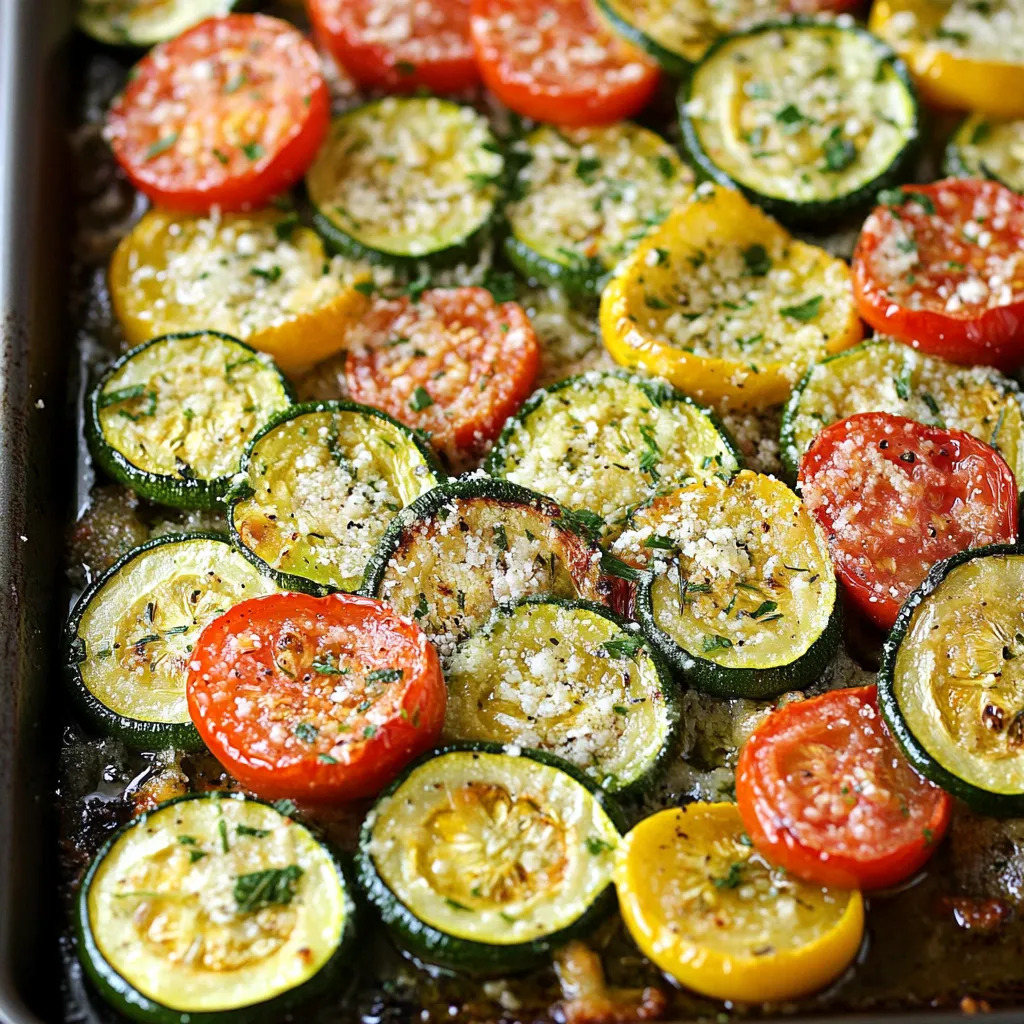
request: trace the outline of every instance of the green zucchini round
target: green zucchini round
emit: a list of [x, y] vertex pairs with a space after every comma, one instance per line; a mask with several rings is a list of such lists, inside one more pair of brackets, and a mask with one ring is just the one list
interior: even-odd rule
[[164, 0], [160, 3], [143, 3], [138, 0], [78, 0], [76, 20], [78, 27], [92, 38], [102, 43], [128, 47], [147, 47], [173, 38], [207, 18], [227, 15], [238, 0]]
[[616, 33], [637, 48], [648, 54], [671, 76], [682, 78], [689, 74], [694, 65], [720, 31], [701, 18], [687, 18], [686, 5], [680, 5], [677, 11], [672, 4], [662, 4], [657, 20], [659, 27], [649, 24], [643, 3], [631, 3], [627, 0], [596, 0], [596, 5]]
[[524, 158], [513, 188], [517, 198], [505, 209], [509, 232], [504, 243], [507, 257], [525, 278], [562, 289], [573, 298], [598, 297], [609, 274], [691, 189], [692, 176], [671, 145], [655, 133], [626, 121], [599, 128], [559, 129], [544, 124], [520, 142]]
[[226, 536], [208, 533], [161, 536], [126, 553], [84, 592], [72, 612], [65, 631], [65, 664], [78, 711], [99, 733], [116, 735], [130, 746], [149, 750], [162, 748], [199, 749], [203, 744], [189, 716], [185, 694], [189, 655], [197, 637], [208, 622], [242, 600], [275, 592], [275, 585], [232, 548]]
[[598, 604], [547, 597], [533, 597], [497, 608], [486, 625], [459, 644], [446, 673], [448, 696], [445, 737], [452, 740], [492, 741], [549, 751], [572, 763], [610, 792], [620, 796], [642, 793], [667, 764], [677, 748], [680, 708], [680, 691], [658, 655], [635, 626]]
[[90, 394], [85, 409], [85, 432], [93, 457], [106, 473], [151, 501], [182, 509], [209, 509], [218, 507], [232, 480], [247, 445], [271, 416], [292, 405], [292, 388], [270, 359], [233, 337], [209, 330], [161, 336], [131, 350], [115, 362]]
[[424, 260], [437, 264], [455, 263], [473, 256], [491, 229], [503, 189], [504, 159], [486, 119], [471, 108], [434, 97], [388, 97], [352, 109], [336, 119], [306, 178], [307, 191], [316, 211], [313, 223], [330, 247], [344, 256], [409, 268]]
[[[1019, 546], [994, 545], [962, 552], [935, 565], [924, 582], [905, 602], [884, 646], [878, 680], [879, 704], [888, 726], [915, 770], [984, 815], [1017, 816], [1024, 814], [1024, 707], [1019, 707], [1024, 651], [1024, 553]], [[914, 657], [927, 657], [927, 673], [917, 671]], [[942, 648], [933, 654], [927, 651], [928, 640]]]
[[841, 603], [825, 536], [795, 494], [774, 478], [743, 471], [727, 484], [713, 478], [656, 500], [636, 513], [612, 550], [628, 564], [644, 566], [636, 586], [635, 615], [651, 642], [689, 685], [717, 697], [764, 699], [811, 684], [828, 668], [841, 640]]
[[780, 437], [780, 451], [786, 478], [795, 483], [801, 458], [817, 434], [832, 423], [860, 412], [884, 411], [929, 424], [965, 430], [1001, 451], [1020, 485], [1024, 487], [1024, 397], [1016, 383], [993, 368], [958, 366], [890, 339], [876, 338], [828, 357], [809, 368], [792, 393], [783, 413]]
[[601, 552], [587, 524], [545, 496], [503, 480], [495, 480], [481, 474], [444, 483], [419, 497], [393, 518], [368, 564], [361, 593], [388, 601], [398, 613], [413, 617], [429, 635], [445, 664], [458, 643], [485, 623], [498, 604], [532, 595], [601, 600], [604, 586], [601, 571]]
[[[363, 823], [356, 860], [357, 877], [363, 893], [400, 944], [422, 960], [455, 970], [481, 974], [497, 974], [526, 969], [544, 961], [556, 947], [585, 934], [613, 908], [611, 871], [623, 821], [613, 802], [593, 781], [557, 757], [538, 751], [487, 743], [462, 743], [442, 747], [417, 760], [383, 793]], [[458, 830], [456, 851], [447, 843], [446, 826]], [[558, 874], [551, 890], [544, 887], [545, 872], [536, 865]], [[517, 855], [530, 852], [530, 867]], [[430, 877], [419, 868], [429, 863]]]
[[[813, 227], [873, 204], [877, 191], [900, 181], [919, 137], [919, 105], [907, 68], [886, 43], [854, 24], [805, 18], [763, 23], [717, 40], [679, 91], [679, 110], [684, 148], [699, 172], [715, 182], [738, 189], [780, 220]], [[758, 76], [759, 67], [770, 65], [767, 75]], [[818, 102], [817, 93], [827, 89], [829, 94]]]
[[980, 114], [973, 114], [963, 120], [950, 139], [945, 153], [944, 168], [948, 176], [966, 178], [987, 178], [994, 180], [1015, 191], [1024, 193], [1024, 119], [1012, 120], [995, 120]]
[[486, 472], [546, 494], [576, 512], [591, 517], [596, 530], [614, 532], [633, 508], [659, 493], [708, 476], [730, 476], [742, 466], [742, 456], [715, 413], [667, 385], [621, 372], [591, 372], [557, 382], [535, 393], [506, 424], [487, 461]]
[[260, 571], [274, 578], [282, 588], [321, 595], [337, 590], [354, 591], [361, 585], [366, 564], [395, 513], [446, 478], [430, 446], [413, 430], [376, 409], [349, 402], [307, 402], [282, 411], [253, 440], [240, 464], [245, 478], [229, 492], [228, 522], [232, 540]]
[[[231, 1022], [277, 1020], [304, 1001], [342, 982], [353, 950], [355, 909], [342, 868], [336, 856], [304, 826], [266, 803], [235, 793], [209, 791], [175, 798], [126, 823], [104, 844], [82, 881], [75, 907], [77, 951], [87, 977], [113, 1009], [142, 1024], [227, 1024]], [[224, 875], [234, 882], [224, 893]]]

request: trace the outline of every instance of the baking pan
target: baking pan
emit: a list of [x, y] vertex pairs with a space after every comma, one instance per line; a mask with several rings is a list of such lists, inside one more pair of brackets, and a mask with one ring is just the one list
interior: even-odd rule
[[[57, 896], [57, 760], [64, 714], [55, 654], [66, 607], [62, 540], [77, 498], [76, 485], [87, 466], [76, 434], [77, 402], [75, 336], [68, 312], [73, 218], [71, 161], [66, 145], [82, 47], [73, 43], [72, 0], [0, 0], [0, 453], [0, 837], [0, 1022], [12, 1024], [113, 1019], [85, 1001], [80, 979], [72, 976], [61, 999], [59, 940], [63, 911]], [[863, 1024], [883, 1019], [921, 1024], [960, 1017], [957, 1011], [916, 1010], [911, 1012], [835, 1014], [798, 1019]], [[987, 1015], [990, 1021], [1024, 1021], [1024, 1005]], [[896, 950], [904, 922], [888, 918], [879, 927], [894, 929]], [[342, 1012], [323, 1015], [334, 1024], [351, 1019]], [[1024, 962], [1017, 982], [1024, 988]]]

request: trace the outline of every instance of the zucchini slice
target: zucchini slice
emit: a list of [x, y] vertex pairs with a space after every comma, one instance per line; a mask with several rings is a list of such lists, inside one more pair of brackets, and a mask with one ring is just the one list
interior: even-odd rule
[[535, 595], [598, 600], [603, 588], [600, 571], [601, 552], [585, 525], [553, 501], [526, 488], [480, 475], [446, 483], [421, 496], [393, 519], [367, 567], [362, 593], [389, 601], [400, 614], [414, 617], [435, 644], [445, 665], [459, 641], [484, 624], [499, 604]]
[[292, 405], [292, 388], [271, 361], [233, 337], [209, 331], [159, 337], [125, 354], [113, 365], [89, 396], [85, 429], [93, 457], [109, 475], [154, 502], [178, 508], [208, 509], [217, 507], [238, 468], [247, 445], [270, 417]]
[[237, 0], [78, 0], [76, 20], [80, 29], [101, 43], [134, 47], [147, 47], [175, 37], [206, 18], [223, 16], [229, 13]]
[[712, 180], [738, 189], [773, 214], [793, 223], [816, 224], [874, 202], [876, 191], [900, 179], [918, 136], [918, 104], [907, 69], [887, 44], [854, 24], [799, 19], [763, 24], [722, 39], [709, 50], [680, 93], [680, 114], [684, 145], [696, 166]]
[[431, 449], [414, 431], [375, 409], [347, 402], [298, 404], [273, 420], [254, 440], [241, 463], [245, 480], [234, 489], [228, 517], [232, 539], [257, 568], [276, 579], [280, 587], [322, 595], [336, 589], [351, 591], [359, 588], [368, 561], [394, 514], [445, 478]]
[[561, 759], [538, 751], [481, 743], [446, 746], [419, 760], [383, 794], [364, 822], [356, 862], [359, 881], [368, 899], [401, 944], [423, 960], [453, 969], [482, 973], [498, 973], [526, 968], [545, 958], [552, 949], [586, 933], [611, 908], [614, 853], [620, 838], [620, 818], [609, 798], [592, 781]]
[[342, 980], [354, 937], [354, 907], [339, 861], [306, 827], [268, 804], [233, 793], [215, 791], [178, 797], [126, 823], [104, 846], [85, 875], [76, 904], [77, 951], [87, 975], [112, 1008], [143, 1024], [189, 1021], [193, 1024], [226, 1024], [231, 1021], [278, 1020], [292, 1006]]
[[729, 483], [715, 477], [658, 499], [636, 513], [612, 550], [622, 561], [646, 568], [637, 586], [636, 614], [648, 638], [682, 676], [699, 690], [721, 697], [767, 698], [808, 685], [819, 678], [835, 654], [841, 635], [841, 606], [826, 537], [792, 490], [773, 478], [743, 470]]
[[498, 607], [487, 625], [459, 645], [446, 674], [448, 697], [445, 733], [451, 740], [486, 740], [549, 751], [576, 765], [610, 793], [639, 792], [664, 767], [674, 750], [680, 714], [678, 689], [654, 652], [636, 628], [598, 605], [550, 598], [529, 598], [517, 604]]
[[994, 179], [1014, 191], [1024, 193], [1024, 119], [1008, 120], [994, 120], [978, 113], [966, 118], [959, 126], [948, 144], [945, 161], [947, 175], [957, 177]]
[[505, 163], [486, 119], [471, 108], [433, 97], [391, 97], [364, 105], [337, 118], [305, 180], [310, 199], [316, 207], [315, 224], [330, 246], [350, 257], [403, 265], [426, 259], [454, 262], [472, 255], [490, 226], [501, 191]]
[[845, 349], [861, 340], [862, 326], [855, 307], [848, 265], [821, 249], [798, 240], [734, 189], [704, 183], [628, 256], [602, 292], [600, 320], [604, 343], [619, 365], [642, 368], [719, 411], [767, 408], [785, 401], [806, 367], [829, 352]]
[[780, 445], [784, 468], [790, 479], [795, 481], [801, 458], [819, 432], [832, 423], [858, 413], [878, 411], [904, 416], [923, 423], [965, 430], [1001, 451], [1020, 485], [1024, 485], [1024, 401], [1016, 384], [993, 368], [958, 366], [890, 339], [878, 338], [827, 358], [811, 367], [792, 394], [783, 415]]
[[691, 191], [692, 176], [670, 144], [654, 133], [627, 121], [601, 128], [561, 129], [541, 125], [522, 142], [523, 165], [516, 179], [517, 200], [505, 210], [511, 232], [504, 242], [507, 255], [524, 277], [564, 289], [570, 296], [598, 296], [607, 274], [628, 254], [642, 237]]
[[936, 565], [922, 586], [906, 600], [884, 647], [879, 677], [879, 702], [887, 723], [910, 761], [921, 774], [984, 814], [1020, 816], [1024, 811], [1024, 601], [1024, 554], [1015, 546], [996, 545], [960, 553]]
[[185, 689], [190, 653], [199, 634], [208, 623], [239, 601], [276, 592], [273, 582], [262, 575], [220, 535], [195, 533], [160, 537], [128, 552], [86, 590], [76, 605], [66, 628], [66, 662], [74, 695], [81, 712], [101, 733], [118, 735], [127, 745], [149, 749], [169, 747], [199, 748], [202, 744], [188, 714]]
[[300, 224], [297, 212], [281, 207], [258, 211], [201, 217], [155, 209], [147, 212], [118, 245], [110, 264], [109, 283], [113, 308], [130, 343], [139, 344], [159, 335], [194, 330], [217, 330], [239, 338], [271, 356], [287, 373], [298, 373], [343, 348], [347, 329], [363, 314], [369, 299], [359, 289], [370, 276], [366, 267], [353, 266], [339, 257], [329, 259], [319, 235]]
[[487, 462], [488, 472], [550, 496], [568, 508], [600, 516], [600, 528], [620, 526], [632, 508], [656, 494], [714, 474], [732, 475], [740, 466], [740, 455], [714, 414], [663, 383], [612, 373], [590, 372], [536, 392], [506, 426]]

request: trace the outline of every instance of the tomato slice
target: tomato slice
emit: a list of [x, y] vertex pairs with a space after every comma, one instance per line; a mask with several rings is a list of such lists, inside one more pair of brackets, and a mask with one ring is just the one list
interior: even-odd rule
[[442, 93], [454, 92], [474, 86], [479, 77], [469, 33], [469, 0], [339, 0], [308, 0], [307, 7], [316, 32], [339, 62], [363, 85], [395, 91], [409, 91], [422, 87]]
[[445, 713], [445, 688], [436, 652], [420, 628], [378, 600], [344, 593], [320, 598], [299, 594], [278, 594], [244, 601], [210, 623], [200, 634], [189, 669], [187, 696], [191, 718], [211, 751], [240, 783], [267, 799], [289, 797], [312, 803], [332, 803], [373, 796], [413, 758], [434, 745], [440, 735]]
[[106, 134], [116, 157], [133, 184], [154, 202], [173, 209], [201, 213], [215, 206], [227, 211], [258, 207], [290, 188], [305, 174], [326, 134], [329, 121], [329, 98], [315, 49], [291, 24], [259, 14], [208, 19], [149, 53], [136, 66], [131, 79], [108, 113]]
[[894, 885], [914, 874], [928, 860], [948, 826], [953, 801], [944, 791], [916, 775], [885, 730], [877, 702], [877, 689], [874, 685], [833, 691], [812, 699], [788, 704], [765, 719], [743, 746], [738, 763], [736, 791], [740, 815], [756, 849], [796, 876], [822, 885], [876, 889]]
[[478, 452], [499, 433], [506, 419], [517, 410], [532, 390], [539, 366], [539, 346], [531, 324], [520, 306], [512, 302], [499, 304], [482, 288], [429, 289], [415, 302], [408, 297], [376, 300], [354, 334], [346, 362], [346, 381], [354, 400], [383, 410], [401, 422], [428, 433], [434, 446], [454, 458]]
[[1024, 360], [1024, 197], [993, 181], [949, 180], [925, 186], [906, 186], [881, 195], [891, 203], [877, 207], [864, 224], [853, 258], [854, 291], [860, 315], [873, 327], [922, 350], [959, 363], [983, 363], [1010, 370]]
[[614, 36], [587, 0], [472, 0], [471, 33], [484, 82], [504, 104], [523, 116], [570, 126], [591, 126], [611, 123], [635, 114], [650, 100], [659, 80], [658, 68], [637, 50]]
[[855, 415], [830, 425], [819, 434], [801, 460], [799, 482], [804, 502], [828, 534], [836, 573], [857, 605], [882, 628], [890, 629], [903, 602], [938, 561], [966, 549], [992, 543], [1014, 543], [1017, 535], [1017, 486], [1011, 469], [996, 450], [965, 431], [928, 426], [890, 413], [872, 412]]

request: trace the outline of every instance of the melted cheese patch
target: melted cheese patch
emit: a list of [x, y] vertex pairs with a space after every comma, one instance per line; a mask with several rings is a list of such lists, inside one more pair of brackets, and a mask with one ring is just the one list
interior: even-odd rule
[[322, 214], [348, 235], [373, 249], [404, 256], [422, 256], [448, 247], [466, 239], [490, 217], [496, 200], [503, 163], [486, 119], [472, 109], [434, 98], [407, 98], [389, 97], [347, 113], [334, 122], [329, 136], [306, 178], [310, 198]]
[[610, 791], [617, 791], [650, 771], [671, 731], [657, 667], [639, 637], [593, 611], [550, 603], [529, 603], [499, 615], [459, 647], [446, 674], [448, 698], [445, 734], [453, 740], [487, 740], [554, 752], [577, 766]]
[[510, 945], [542, 938], [577, 921], [610, 882], [618, 832], [594, 796], [566, 773], [519, 755], [457, 752], [441, 755], [414, 769], [393, 795], [382, 799], [374, 809], [369, 851], [378, 873], [397, 898], [423, 922], [456, 937], [497, 945]]
[[834, 573], [824, 535], [795, 494], [776, 479], [743, 470], [729, 484], [713, 478], [667, 496], [638, 511], [612, 549], [616, 555], [631, 564], [653, 568], [655, 576], [651, 591], [655, 625], [688, 653], [730, 668], [767, 668], [790, 664], [806, 652], [825, 630], [837, 602]]
[[[351, 906], [341, 877], [331, 858], [307, 829], [266, 805], [240, 799], [199, 797], [176, 802], [137, 819], [114, 843], [97, 868], [87, 893], [88, 921], [92, 940], [107, 963], [138, 991], [166, 1007], [185, 1013], [230, 1010], [262, 1002], [306, 982], [327, 962], [342, 939]], [[261, 872], [276, 872], [264, 877], [263, 899], [255, 892]]]
[[260, 438], [249, 455], [246, 473], [253, 495], [232, 507], [232, 520], [241, 542], [275, 570], [351, 591], [360, 585], [367, 562], [395, 513], [438, 483], [430, 464], [403, 429], [378, 416], [348, 410], [307, 412], [286, 421]]
[[968, 59], [995, 63], [1024, 64], [1024, 0], [986, 0], [982, 4], [976, 0], [915, 0], [911, 3], [901, 0], [886, 25], [886, 36], [900, 44], [915, 43], [936, 51], [946, 52]]

